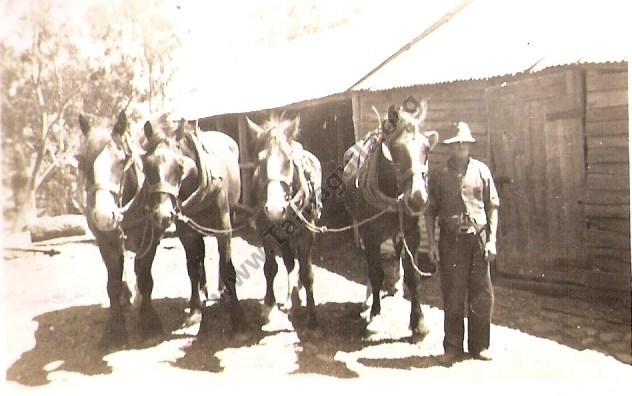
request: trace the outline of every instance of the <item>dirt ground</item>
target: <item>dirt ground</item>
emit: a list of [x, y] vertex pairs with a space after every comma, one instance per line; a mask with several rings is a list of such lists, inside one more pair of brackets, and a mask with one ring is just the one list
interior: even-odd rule
[[[190, 289], [182, 247], [176, 237], [162, 240], [154, 265], [154, 303], [166, 331], [163, 339], [140, 340], [136, 326], [136, 308], [132, 306], [126, 316], [131, 342], [124, 350], [104, 351], [98, 344], [107, 314], [106, 272], [95, 245], [87, 240], [45, 246], [54, 255], [4, 250], [4, 296], [7, 338], [5, 363], [8, 394], [86, 393], [86, 389], [109, 392], [134, 386], [164, 390], [183, 385], [211, 387], [215, 389], [269, 385], [288, 387], [343, 387], [350, 385], [380, 383], [414, 384], [438, 386], [472, 384], [487, 386], [509, 383], [563, 384], [565, 393], [571, 387], [584, 391], [598, 383], [599, 389], [629, 387], [632, 377], [630, 309], [615, 303], [539, 295], [498, 283], [495, 287], [496, 300], [491, 338], [494, 359], [491, 363], [466, 359], [446, 369], [435, 358], [442, 353], [443, 317], [437, 275], [423, 281], [424, 311], [432, 333], [421, 343], [413, 343], [407, 328], [409, 304], [401, 295], [384, 298], [382, 320], [368, 331], [360, 313], [365, 292], [366, 266], [360, 255], [348, 245], [323, 238], [315, 255], [315, 294], [320, 325], [318, 332], [307, 329], [305, 308], [295, 308], [290, 315], [275, 310], [271, 324], [263, 327], [262, 306], [265, 284], [261, 261], [250, 267], [244, 264], [259, 248], [249, 238], [235, 237], [232, 254], [242, 284], [237, 288], [249, 323], [248, 340], [233, 338], [226, 308], [220, 302], [206, 308], [202, 325], [182, 328]], [[211, 287], [217, 284], [217, 253], [213, 239], [208, 237], [206, 265]], [[278, 301], [286, 291], [286, 274], [281, 264], [275, 285]], [[131, 253], [126, 260], [126, 279], [134, 284]]]

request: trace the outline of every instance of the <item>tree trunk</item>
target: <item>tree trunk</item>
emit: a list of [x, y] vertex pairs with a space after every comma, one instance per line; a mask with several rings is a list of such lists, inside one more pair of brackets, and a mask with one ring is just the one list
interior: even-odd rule
[[28, 184], [21, 189], [15, 191], [15, 201], [16, 215], [13, 230], [15, 232], [19, 232], [24, 231], [29, 224], [37, 218], [36, 194], [34, 190], [30, 189]]

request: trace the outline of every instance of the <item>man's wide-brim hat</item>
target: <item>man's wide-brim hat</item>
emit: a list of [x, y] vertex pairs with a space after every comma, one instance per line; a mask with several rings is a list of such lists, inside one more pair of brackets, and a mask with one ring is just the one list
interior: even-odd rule
[[444, 144], [461, 143], [475, 143], [476, 141], [472, 135], [471, 131], [468, 124], [464, 122], [459, 122], [455, 127], [457, 131], [456, 135], [443, 141]]

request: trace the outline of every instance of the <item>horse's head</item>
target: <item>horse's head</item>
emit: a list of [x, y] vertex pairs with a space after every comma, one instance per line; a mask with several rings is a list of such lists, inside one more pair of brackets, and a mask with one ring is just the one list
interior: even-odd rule
[[125, 113], [121, 111], [115, 124], [111, 129], [103, 125], [93, 127], [83, 115], [79, 115], [79, 125], [86, 138], [78, 155], [80, 169], [86, 179], [87, 201], [87, 214], [89, 218], [98, 229], [105, 232], [114, 230], [120, 219], [124, 179], [125, 173], [132, 167], [134, 159], [130, 141], [130, 137], [127, 131], [128, 122]]
[[247, 118], [247, 122], [253, 137], [257, 161], [254, 180], [257, 180], [256, 189], [258, 195], [263, 201], [263, 211], [272, 222], [277, 222], [283, 219], [287, 213], [291, 197], [294, 174], [293, 152], [295, 145], [294, 140], [299, 131], [300, 120], [298, 116], [292, 120], [288, 120], [272, 115], [269, 120], [265, 122], [263, 126], [258, 125]]
[[[167, 121], [164, 119], [155, 124], [161, 128], [155, 129], [149, 120], [144, 125], [144, 133], [147, 139], [146, 152], [143, 156], [143, 167], [146, 178], [146, 186], [148, 194], [147, 205], [149, 212], [149, 219], [154, 226], [162, 231], [166, 230], [174, 220], [178, 203], [178, 196], [184, 172], [184, 157], [177, 142], [181, 137], [181, 133], [176, 133], [176, 138], [170, 137], [166, 135]], [[182, 125], [177, 129], [180, 131]]]
[[387, 117], [381, 124], [386, 157], [390, 156], [398, 171], [397, 182], [400, 194], [404, 194], [404, 203], [412, 213], [418, 213], [423, 210], [428, 200], [427, 180], [428, 174], [428, 159], [430, 151], [434, 148], [438, 141], [438, 134], [434, 131], [421, 131], [427, 112], [427, 102], [424, 100], [420, 102], [410, 96], [402, 105], [397, 108], [391, 104]]

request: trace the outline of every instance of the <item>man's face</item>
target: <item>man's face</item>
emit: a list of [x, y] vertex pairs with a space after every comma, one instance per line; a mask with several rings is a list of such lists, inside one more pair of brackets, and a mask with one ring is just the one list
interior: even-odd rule
[[466, 159], [469, 157], [470, 151], [471, 143], [467, 142], [457, 142], [451, 144], [453, 156], [458, 159]]

